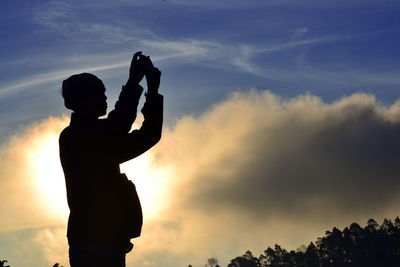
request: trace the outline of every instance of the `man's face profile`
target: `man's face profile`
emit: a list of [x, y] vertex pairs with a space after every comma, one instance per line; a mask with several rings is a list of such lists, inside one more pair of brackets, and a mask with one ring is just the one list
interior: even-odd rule
[[94, 87], [90, 88], [87, 92], [88, 92], [85, 106], [86, 106], [86, 111], [91, 114], [96, 114], [97, 118], [98, 117], [105, 115], [107, 111], [107, 105], [105, 92], [106, 90], [102, 82], [98, 82]]

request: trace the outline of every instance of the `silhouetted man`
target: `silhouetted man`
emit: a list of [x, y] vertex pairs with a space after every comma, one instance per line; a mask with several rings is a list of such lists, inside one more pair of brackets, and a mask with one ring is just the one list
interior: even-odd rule
[[[148, 150], [160, 140], [163, 116], [163, 97], [158, 92], [161, 72], [154, 67], [150, 59], [139, 52], [133, 55], [128, 82], [123, 86], [114, 110], [109, 113], [107, 119], [98, 119], [106, 114], [107, 106], [105, 92], [106, 90], [101, 80], [92, 74], [84, 73], [74, 75], [63, 81], [62, 90], [65, 106], [73, 111], [70, 125], [63, 130], [59, 140], [61, 161], [65, 176], [68, 203], [70, 210], [67, 235], [70, 248], [69, 253], [71, 267], [106, 266], [125, 266], [125, 254], [133, 248], [130, 239], [140, 235], [142, 223], [142, 213], [139, 200], [134, 185], [120, 171], [119, 164], [136, 157]], [[146, 95], [146, 101], [142, 110], [145, 119], [140, 129], [129, 132], [136, 117], [138, 102], [144, 89], [138, 84], [145, 75], [148, 89]]]

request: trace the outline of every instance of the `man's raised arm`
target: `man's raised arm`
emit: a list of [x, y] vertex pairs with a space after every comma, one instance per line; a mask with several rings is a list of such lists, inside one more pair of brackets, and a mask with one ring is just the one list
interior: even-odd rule
[[119, 163], [127, 161], [138, 156], [146, 151], [156, 144], [160, 140], [161, 136], [163, 120], [163, 96], [158, 93], [161, 72], [156, 68], [155, 68], [146, 75], [148, 90], [146, 96], [146, 101], [143, 108], [141, 110], [144, 116], [144, 120], [140, 129], [133, 131], [125, 136], [120, 144], [116, 149], [118, 159]]
[[134, 121], [135, 121], [137, 112], [137, 108], [143, 89], [139, 84], [143, 77], [144, 77], [144, 73], [147, 66], [146, 65], [150, 64], [148, 57], [142, 55], [141, 52], [136, 52], [133, 57], [131, 63], [129, 74], [129, 78], [126, 84], [123, 86], [117, 102], [116, 101], [115, 109], [110, 112], [107, 119], [109, 126], [110, 130], [115, 133], [121, 134], [129, 132]]

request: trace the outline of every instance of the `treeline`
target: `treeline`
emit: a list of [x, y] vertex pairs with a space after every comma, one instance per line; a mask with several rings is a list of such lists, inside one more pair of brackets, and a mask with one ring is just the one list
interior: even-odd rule
[[[375, 267], [393, 267], [400, 266], [400, 218], [398, 216], [393, 222], [385, 218], [381, 226], [373, 219], [368, 220], [367, 225], [363, 228], [356, 223], [353, 223], [342, 231], [335, 227], [330, 231], [326, 231], [325, 236], [318, 238], [316, 242], [312, 242], [307, 246], [303, 245], [300, 249], [288, 251], [277, 244], [273, 248], [269, 247], [258, 257], [254, 257], [251, 251], [247, 251], [244, 255], [232, 259], [228, 266], [229, 267], [291, 267], [295, 266], [302, 267], [340, 267], [344, 266]], [[211, 257], [205, 267], [220, 267], [217, 259]], [[0, 260], [0, 267], [9, 267], [6, 260]], [[63, 267], [56, 263], [52, 267]]]
[[[334, 267], [349, 266], [372, 267], [400, 266], [400, 220], [398, 216], [393, 222], [385, 218], [381, 226], [373, 219], [368, 220], [367, 225], [363, 228], [355, 222], [341, 231], [335, 227], [330, 231], [326, 231], [325, 236], [318, 238], [316, 242], [312, 242], [307, 246], [303, 245], [300, 249], [288, 251], [277, 244], [273, 248], [269, 247], [258, 257], [254, 257], [250, 250], [243, 255], [232, 259], [228, 267], [286, 267], [298, 266], [305, 267], [326, 267], [330, 266]], [[208, 260], [206, 267], [219, 267], [218, 261], [214, 258]]]

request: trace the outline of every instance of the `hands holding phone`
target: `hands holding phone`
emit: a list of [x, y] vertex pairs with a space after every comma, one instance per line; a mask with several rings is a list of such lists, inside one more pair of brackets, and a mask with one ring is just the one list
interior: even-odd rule
[[160, 82], [161, 71], [154, 66], [149, 56], [143, 55], [141, 51], [134, 53], [131, 63], [129, 74], [129, 78], [128, 82], [131, 82], [136, 84], [140, 83], [144, 76], [146, 76], [147, 86], [148, 87], [147, 94], [157, 94]]

